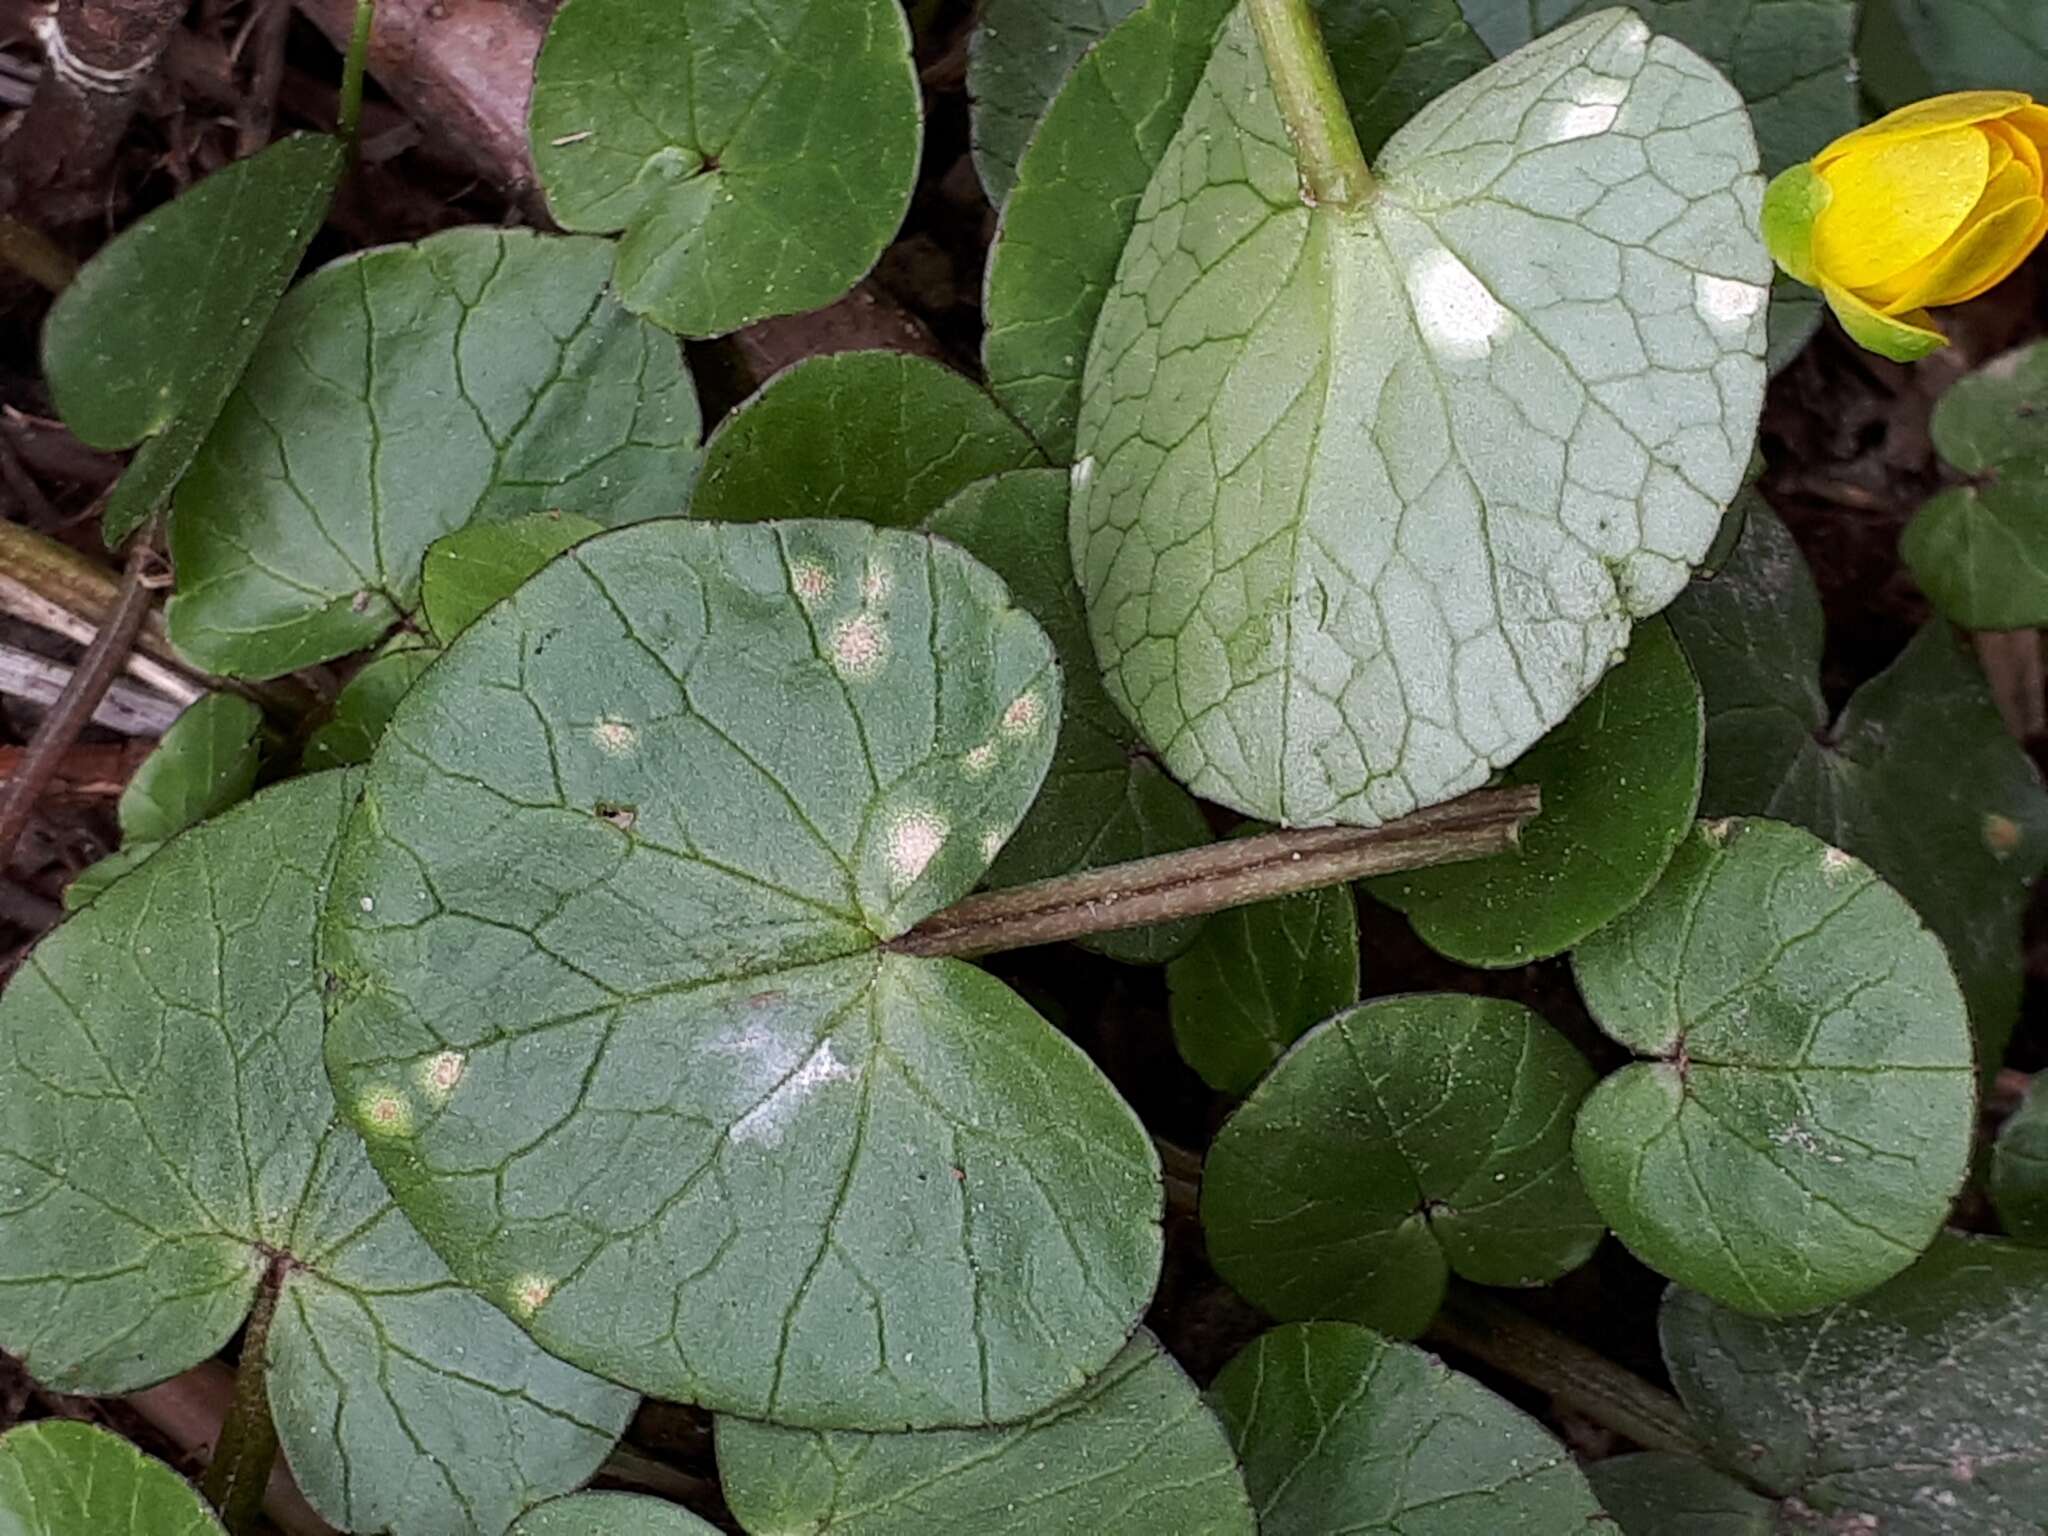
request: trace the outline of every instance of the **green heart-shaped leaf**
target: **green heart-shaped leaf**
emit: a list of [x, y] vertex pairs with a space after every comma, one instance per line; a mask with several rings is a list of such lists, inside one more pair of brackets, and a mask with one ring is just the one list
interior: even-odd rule
[[421, 601], [426, 621], [440, 645], [447, 645], [485, 611], [526, 581], [553, 557], [583, 539], [601, 531], [603, 525], [590, 518], [555, 511], [531, 514], [503, 523], [481, 524], [461, 529], [438, 540], [427, 549], [422, 568]]
[[[1228, 910], [1211, 917], [1192, 946], [1167, 967], [1171, 1023], [1179, 1053], [1213, 1089], [1230, 1094], [1247, 1093], [1299, 1037], [1327, 1017], [1358, 1002], [1361, 985], [1357, 909], [1349, 888], [1339, 885]], [[1239, 836], [1270, 830], [1248, 823]]]
[[326, 135], [297, 135], [226, 167], [137, 222], [101, 250], [53, 305], [42, 335], [44, 374], [65, 422], [84, 442], [109, 451], [144, 445], [110, 495], [103, 513], [103, 534], [113, 548], [165, 505], [229, 399], [325, 214], [346, 160], [341, 141]]
[[1143, 4], [1145, 0], [984, 0], [971, 42], [966, 85], [971, 108], [974, 163], [990, 203], [1000, 210], [1015, 183], [1018, 164], [1035, 129], [1076, 63], [1096, 42]]
[[1523, 1412], [1421, 1350], [1342, 1322], [1279, 1327], [1252, 1342], [1217, 1378], [1210, 1397], [1238, 1449], [1263, 1536], [1464, 1536], [1470, 1533], [1594, 1533], [1602, 1527], [1593, 1495], [1567, 1451]]
[[1281, 824], [1378, 823], [1477, 786], [1563, 720], [1621, 653], [1634, 622], [1669, 603], [1708, 548], [1745, 471], [1763, 387], [1763, 310], [1770, 265], [1755, 226], [1762, 188], [1744, 112], [1731, 87], [1694, 55], [1616, 10], [1557, 32], [1439, 97], [1386, 144], [1376, 190], [1356, 206], [1305, 206], [1287, 131], [1247, 19], [1234, 15], [1150, 187], [1088, 354], [1071, 520], [1075, 561], [1108, 691], [1192, 792]]
[[261, 710], [249, 700], [230, 693], [214, 693], [201, 698], [183, 712], [132, 776], [118, 803], [118, 817], [124, 840], [130, 842], [159, 842], [244, 800], [253, 788], [260, 757]]
[[572, 0], [557, 12], [537, 61], [529, 124], [535, 165], [553, 215], [565, 229], [591, 233], [621, 232], [614, 283], [626, 307], [686, 336], [717, 336], [766, 317], [821, 308], [844, 294], [874, 265], [907, 211], [919, 158], [922, 107], [907, 21], [897, 0], [778, 0], [680, 5], [670, 0]]
[[1181, 1368], [1142, 1329], [1131, 1344], [1081, 1390], [1024, 1423], [998, 1428], [888, 1435], [800, 1432], [721, 1416], [716, 1447], [724, 1486], [736, 1519], [754, 1536], [826, 1531], [838, 1536], [1036, 1536], [1049, 1532], [1155, 1531], [1176, 1536], [1251, 1536], [1255, 1528], [1242, 1477], [1221, 1427]]
[[682, 511], [694, 476], [700, 423], [693, 389], [674, 340], [632, 318], [604, 293], [611, 252], [605, 243], [468, 227], [342, 259], [309, 277], [290, 294], [175, 499], [171, 543], [180, 583], [166, 613], [172, 639], [195, 663], [228, 675], [275, 675], [371, 645], [395, 622], [418, 613], [422, 558], [433, 540], [474, 520], [503, 521], [537, 509], [582, 512], [609, 526]]
[[1211, 1260], [1233, 1287], [1275, 1318], [1346, 1318], [1400, 1336], [1418, 1335], [1436, 1313], [1451, 1271], [1487, 1285], [1532, 1285], [1553, 1279], [1585, 1261], [1606, 1230], [1571, 1167], [1571, 1118], [1594, 1075], [1575, 1049], [1530, 1010], [1503, 1000], [1443, 994], [1384, 999], [1344, 1012], [1301, 1039], [1232, 1116], [1213, 1142], [1204, 1170], [1200, 1211]]
[[776, 376], [721, 424], [706, 447], [703, 479], [692, 510], [696, 517], [734, 522], [809, 516], [855, 519], [883, 527], [914, 527], [956, 493], [985, 476], [1045, 463], [1029, 436], [975, 382], [937, 363], [893, 351], [871, 350], [808, 358]]
[[624, 1493], [585, 1493], [551, 1501], [530, 1511], [514, 1524], [507, 1536], [715, 1536], [716, 1528], [685, 1509], [652, 1498]]
[[168, 1466], [147, 1455], [113, 1432], [91, 1424], [53, 1418], [19, 1426], [0, 1436], [0, 1530], [11, 1536], [224, 1536], [223, 1528], [194, 1488]]
[[1573, 1148], [1588, 1191], [1618, 1235], [1652, 1267], [1742, 1310], [1771, 1316], [1806, 1311], [1870, 1289], [1906, 1267], [1933, 1240], [1967, 1172], [1975, 1106], [1968, 1018], [1945, 953], [1905, 902], [1858, 860], [1785, 823], [1755, 821], [1703, 823], [1680, 848], [1655, 891], [1574, 953], [1575, 972], [1589, 1009], [1606, 1033], [1648, 1058], [1604, 1080], [1580, 1109]]
[[[1200, 82], [1231, 0], [1152, 0], [1109, 33], [1106, 13], [1080, 25], [1101, 42], [1067, 74], [1018, 168], [990, 259], [984, 361], [992, 389], [1058, 461], [1072, 459], [1088, 342], [1138, 215], [1141, 200]], [[1406, 117], [1487, 63], [1485, 46], [1459, 19], [1454, 0], [1320, 0], [1315, 6], [1328, 51], [1365, 149], [1372, 154]], [[1041, 77], [1049, 93], [1060, 77]]]
[[1658, 620], [1636, 628], [1628, 656], [1561, 725], [1507, 771], [1505, 783], [1540, 785], [1544, 807], [1512, 853], [1372, 881], [1370, 892], [1406, 914], [1420, 936], [1437, 951], [1470, 966], [1517, 966], [1562, 953], [1632, 906], [1654, 885], [1695, 817], [1704, 771], [1705, 724], [1701, 692], [1669, 626]]
[[[1002, 887], [1198, 846], [1210, 841], [1209, 827], [1198, 805], [1140, 749], [1131, 727], [1103, 691], [1066, 545], [1067, 475], [1059, 470], [1021, 470], [976, 483], [961, 492], [927, 520], [927, 529], [959, 544], [1004, 579], [1018, 602], [1043, 626], [1060, 660], [1065, 687], [1059, 741], [1045, 782], [1027, 817], [989, 870], [988, 883]], [[1206, 926], [1200, 918], [1093, 936], [1082, 942], [1104, 954], [1134, 964], [1159, 964], [1182, 952]]]
[[1832, 725], [1820, 685], [1823, 624], [1818, 594], [1798, 549], [1777, 516], [1758, 501], [1732, 558], [1714, 579], [1697, 583], [1673, 607], [1670, 619], [1701, 681], [1708, 717], [1707, 774], [1700, 807], [1706, 816], [1761, 815], [1797, 823], [1867, 863], [1910, 902], [1944, 943], [1964, 988], [1986, 1072], [1997, 1069], [2019, 1010], [2021, 979], [2020, 927], [2033, 881], [2048, 867], [2048, 795], [2032, 762], [2006, 729], [1973, 656], [1940, 623], [1923, 630], [1890, 669], [1862, 687]]
[[438, 648], [413, 646], [392, 651], [368, 661], [351, 679], [336, 698], [330, 718], [309, 736], [302, 763], [309, 771], [367, 763], [399, 702], [421, 674], [439, 658]]
[[1676, 1286], [1667, 1294], [1660, 1320], [1664, 1356], [1681, 1397], [1722, 1458], [1747, 1470], [1757, 1482], [1802, 1502], [1820, 1529], [1902, 1536], [2030, 1536], [2048, 1524], [2048, 1440], [2041, 1434], [2040, 1362], [2048, 1348], [2048, 1254], [1999, 1241], [1944, 1235], [1919, 1263], [1877, 1291], [1808, 1316], [1772, 1321], [1743, 1316]]
[[1624, 1536], [1772, 1536], [1778, 1529], [1778, 1506], [1724, 1473], [1692, 1457], [1662, 1451], [1607, 1457], [1588, 1465], [1586, 1475], [1602, 1506]]
[[2048, 1093], [2038, 1078], [2017, 1111], [2001, 1126], [1992, 1154], [1988, 1188], [2005, 1230], [2014, 1238], [2038, 1246], [2048, 1246]]
[[[843, 523], [721, 524], [671, 521], [599, 536], [571, 550], [469, 628], [403, 701], [378, 751], [338, 866], [322, 954], [337, 983], [327, 1054], [339, 1094], [403, 1206], [456, 1272], [566, 1359], [666, 1396], [808, 1427], [895, 1429], [1014, 1420], [1080, 1385], [1122, 1346], [1151, 1292], [1160, 1259], [1158, 1165], [1146, 1133], [1085, 1056], [982, 970], [891, 955], [880, 944], [974, 887], [1029, 804], [1050, 758], [1061, 696], [1050, 644], [986, 569], [930, 537]], [[456, 1077], [445, 1095], [420, 1086], [437, 1069]]]
[[268, 1270], [281, 1288], [268, 1338], [268, 1397], [284, 1452], [307, 1498], [338, 1525], [414, 1536], [489, 1536], [527, 1504], [578, 1485], [599, 1465], [631, 1415], [633, 1396], [549, 1358], [496, 1311], [457, 1284], [392, 1205], [355, 1136], [340, 1122], [320, 1064], [322, 1010], [312, 937], [355, 778], [339, 774], [304, 777], [269, 791], [173, 841], [38, 946], [0, 1002], [0, 1346], [58, 1390], [119, 1394], [165, 1379], [215, 1354], [241, 1325]]

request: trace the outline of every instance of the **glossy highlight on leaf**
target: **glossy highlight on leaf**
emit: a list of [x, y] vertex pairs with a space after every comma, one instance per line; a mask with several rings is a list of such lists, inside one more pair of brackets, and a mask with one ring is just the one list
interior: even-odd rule
[[[987, 569], [933, 538], [839, 522], [726, 524], [666, 520], [582, 542], [472, 625], [404, 700], [380, 744], [338, 862], [321, 955], [336, 979], [327, 1058], [340, 1097], [404, 1208], [454, 1270], [564, 1359], [674, 1399], [804, 1427], [894, 1429], [985, 1424], [1035, 1413], [1097, 1372], [1128, 1339], [1159, 1272], [1161, 1195], [1157, 1156], [1139, 1123], [1085, 1056], [990, 975], [959, 962], [904, 959], [879, 945], [977, 885], [1046, 773], [1062, 701], [1051, 644]], [[419, 1075], [450, 1059], [463, 1067], [447, 1094], [426, 1094]]]
[[0, 1530], [11, 1536], [224, 1536], [222, 1526], [194, 1488], [167, 1465], [143, 1453], [118, 1434], [97, 1425], [62, 1419], [50, 1419], [19, 1425], [0, 1437]]

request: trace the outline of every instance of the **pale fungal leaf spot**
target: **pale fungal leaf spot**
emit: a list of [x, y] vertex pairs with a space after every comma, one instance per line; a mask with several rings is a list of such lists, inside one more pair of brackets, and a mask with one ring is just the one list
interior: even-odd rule
[[1857, 868], [1858, 862], [1853, 856], [1837, 848], [1829, 847], [1823, 852], [1822, 859], [1823, 876], [1832, 884]]
[[854, 1077], [854, 1067], [837, 1059], [829, 1038], [819, 1043], [818, 1048], [764, 1100], [730, 1126], [727, 1135], [732, 1142], [777, 1146], [803, 1104], [826, 1084]]
[[963, 757], [963, 768], [970, 778], [982, 778], [995, 766], [998, 755], [997, 745], [991, 740], [972, 749]]
[[1983, 821], [1983, 839], [1989, 851], [1997, 858], [2003, 860], [2018, 850], [2022, 840], [2021, 828], [2013, 819], [1996, 813], [1987, 813]]
[[1695, 274], [1695, 309], [1712, 328], [1725, 333], [1745, 330], [1767, 302], [1768, 290], [1762, 285], [1703, 274]]
[[1512, 317], [1468, 267], [1449, 251], [1440, 248], [1426, 253], [1409, 269], [1408, 282], [1411, 303], [1425, 341], [1438, 355], [1455, 360], [1471, 360], [1489, 356], [1493, 342], [1508, 331]]
[[990, 828], [982, 833], [979, 846], [984, 863], [993, 862], [1007, 842], [1008, 834], [1000, 828]]
[[888, 644], [887, 631], [872, 614], [862, 613], [843, 620], [834, 630], [830, 641], [833, 663], [842, 675], [858, 679], [871, 677], [880, 670], [887, 656]]
[[791, 569], [792, 587], [797, 597], [807, 606], [814, 606], [830, 598], [833, 586], [831, 575], [824, 567], [813, 562], [799, 561], [793, 563]]
[[1093, 481], [1098, 463], [1092, 454], [1081, 458], [1070, 468], [1070, 492], [1077, 497], [1085, 495]]
[[636, 748], [638, 737], [637, 730], [627, 722], [608, 716], [599, 718], [591, 729], [591, 738], [596, 747], [607, 755], [616, 757], [630, 753]]
[[1028, 736], [1036, 731], [1044, 719], [1045, 707], [1042, 697], [1033, 689], [1018, 696], [1006, 709], [1001, 720], [1001, 727], [1004, 732], [1014, 737]]
[[919, 809], [906, 813], [895, 822], [890, 831], [886, 858], [892, 876], [898, 885], [907, 885], [919, 878], [943, 847], [950, 829], [945, 819], [928, 810]]
[[550, 1298], [554, 1288], [552, 1282], [538, 1275], [527, 1274], [516, 1278], [511, 1287], [511, 1302], [513, 1310], [522, 1318], [532, 1318]]
[[1733, 829], [1733, 821], [1729, 817], [1703, 822], [1701, 829], [1702, 835], [1708, 843], [1716, 847], [1724, 846], [1728, 841]]
[[423, 1092], [436, 1104], [445, 1103], [462, 1079], [466, 1065], [466, 1058], [461, 1052], [444, 1051], [430, 1058], [422, 1064], [419, 1075]]
[[366, 1131], [378, 1135], [403, 1136], [410, 1132], [412, 1119], [410, 1103], [406, 1097], [395, 1089], [384, 1087], [370, 1090], [359, 1099], [357, 1118]]
[[862, 581], [862, 596], [868, 604], [878, 604], [886, 600], [893, 590], [893, 573], [887, 565], [871, 558], [868, 563]]

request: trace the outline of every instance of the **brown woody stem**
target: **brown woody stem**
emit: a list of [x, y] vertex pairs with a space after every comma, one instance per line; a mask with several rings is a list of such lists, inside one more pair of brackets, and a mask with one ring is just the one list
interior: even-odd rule
[[1541, 810], [1536, 786], [1484, 790], [1375, 828], [1335, 827], [1284, 831], [1224, 842], [969, 897], [929, 917], [885, 946], [894, 953], [924, 957], [971, 955], [1022, 948], [1192, 917], [1371, 876], [1485, 857], [1514, 849], [1523, 825]]

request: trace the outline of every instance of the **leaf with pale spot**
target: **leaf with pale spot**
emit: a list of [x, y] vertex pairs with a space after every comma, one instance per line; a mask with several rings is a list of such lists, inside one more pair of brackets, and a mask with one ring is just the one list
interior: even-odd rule
[[50, 1419], [17, 1426], [0, 1437], [0, 1530], [11, 1536], [223, 1536], [223, 1528], [192, 1486], [170, 1468], [106, 1428], [65, 1419]]
[[1635, 621], [1667, 605], [1705, 554], [1746, 470], [1762, 394], [1767, 259], [1755, 226], [1763, 186], [1740, 98], [1698, 57], [1617, 10], [1558, 31], [1436, 99], [1387, 143], [1375, 192], [1356, 207], [1304, 205], [1294, 156], [1247, 19], [1233, 16], [1145, 197], [1086, 364], [1070, 536], [1106, 686], [1175, 776], [1197, 794], [1280, 824], [1379, 823], [1477, 786], [1562, 721], [1619, 657]]
[[[633, 1395], [549, 1358], [496, 1310], [457, 1284], [396, 1209], [337, 1110], [321, 1069], [322, 999], [312, 942], [338, 835], [359, 780], [337, 773], [292, 780], [175, 839], [38, 946], [0, 999], [0, 1344], [53, 1389], [115, 1395], [170, 1378], [217, 1353], [241, 1325], [270, 1266], [283, 1264], [267, 1354], [269, 1403], [287, 1461], [311, 1503], [339, 1526], [411, 1536], [495, 1536], [526, 1505], [579, 1485], [602, 1461], [632, 1412]], [[443, 1093], [461, 1065], [444, 1059], [422, 1069], [420, 1093]]]
[[[893, 1429], [1002, 1422], [1038, 1411], [1108, 1363], [1149, 1300], [1161, 1257], [1159, 1164], [1141, 1125], [1083, 1054], [984, 971], [889, 953], [884, 942], [973, 888], [1029, 805], [1051, 757], [1061, 695], [1051, 644], [988, 570], [933, 538], [838, 521], [734, 524], [668, 521], [602, 535], [575, 547], [471, 626], [402, 702], [379, 747], [340, 858], [322, 946], [336, 985], [327, 1057], [339, 1095], [405, 1210], [456, 1272], [567, 1360], [673, 1399], [808, 1427]], [[445, 1100], [422, 1099], [415, 1075], [453, 1054], [465, 1065]]]

